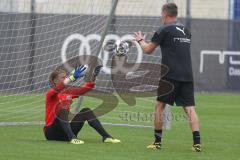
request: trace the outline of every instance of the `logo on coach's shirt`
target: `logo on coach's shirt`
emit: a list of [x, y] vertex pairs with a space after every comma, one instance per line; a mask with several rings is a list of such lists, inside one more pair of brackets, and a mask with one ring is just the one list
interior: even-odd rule
[[185, 35], [186, 35], [184, 31], [184, 28], [182, 29], [178, 27], [176, 27], [177, 30], [181, 32]]
[[[183, 37], [177, 38], [179, 37], [174, 37], [173, 41], [174, 39], [174, 42], [187, 43], [191, 43], [191, 39], [187, 38], [181, 38]], [[187, 36], [186, 35], [184, 31], [184, 28], [182, 29], [178, 27], [176, 27], [176, 31], [177, 30], [183, 33], [183, 35]]]
[[174, 42], [187, 43], [191, 43], [191, 39], [185, 38], [174, 38]]

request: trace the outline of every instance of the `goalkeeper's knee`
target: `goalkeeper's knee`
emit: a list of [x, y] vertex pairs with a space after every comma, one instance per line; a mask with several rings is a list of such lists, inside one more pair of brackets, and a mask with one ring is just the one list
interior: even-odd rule
[[83, 108], [80, 112], [79, 114], [82, 116], [83, 116], [84, 119], [88, 121], [91, 120], [96, 119], [96, 117], [92, 110], [89, 108]]

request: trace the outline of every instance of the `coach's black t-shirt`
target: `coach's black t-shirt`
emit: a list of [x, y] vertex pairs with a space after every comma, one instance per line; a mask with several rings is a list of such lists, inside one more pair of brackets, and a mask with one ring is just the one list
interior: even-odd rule
[[162, 53], [162, 64], [168, 66], [170, 70], [166, 76], [166, 77], [170, 78], [174, 80], [183, 81], [193, 81], [192, 65], [191, 60], [190, 46], [191, 42], [191, 35], [190, 31], [181, 24], [179, 23], [170, 23], [172, 24], [167, 24], [162, 26], [156, 31], [151, 40], [154, 43], [160, 45]]

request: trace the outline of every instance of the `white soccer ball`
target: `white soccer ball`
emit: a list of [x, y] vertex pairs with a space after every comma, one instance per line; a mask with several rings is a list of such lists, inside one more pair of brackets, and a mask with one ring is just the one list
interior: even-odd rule
[[121, 40], [117, 41], [116, 41], [115, 45], [116, 43], [116, 49], [115, 47], [116, 51], [115, 55], [118, 56], [124, 56], [129, 53], [130, 47], [130, 46], [129, 42], [125, 41], [119, 41]]

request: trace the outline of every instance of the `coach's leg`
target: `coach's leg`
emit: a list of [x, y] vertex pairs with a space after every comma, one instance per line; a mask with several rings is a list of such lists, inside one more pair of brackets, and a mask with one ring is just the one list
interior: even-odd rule
[[186, 106], [188, 107], [183, 107], [183, 108], [189, 119], [190, 125], [191, 128], [193, 132], [195, 131], [199, 131], [199, 123], [197, 114], [195, 110], [195, 107], [193, 106]]
[[194, 144], [200, 144], [200, 135], [199, 122], [197, 114], [195, 110], [195, 107], [193, 106], [186, 106], [188, 107], [183, 107], [184, 110], [188, 116], [191, 129], [192, 129], [193, 137]]
[[161, 143], [162, 135], [163, 119], [164, 107], [165, 109], [166, 104], [158, 100], [157, 101], [155, 106], [154, 121], [154, 135], [155, 139], [154, 143], [147, 146], [147, 148], [152, 149], [161, 149]]
[[163, 116], [165, 105], [166, 107], [166, 104], [162, 102], [158, 101], [157, 100], [155, 107], [155, 116], [154, 123], [155, 131], [154, 129], [155, 142], [157, 143], [161, 142], [162, 134], [163, 121], [164, 115]]

